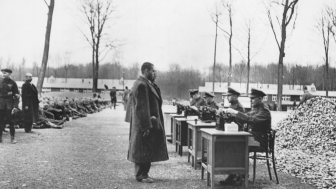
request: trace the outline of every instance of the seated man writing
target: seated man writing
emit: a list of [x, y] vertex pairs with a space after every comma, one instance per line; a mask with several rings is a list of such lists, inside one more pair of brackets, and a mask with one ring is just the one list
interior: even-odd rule
[[[243, 123], [247, 123], [247, 129], [253, 136], [256, 141], [259, 142], [261, 147], [266, 147], [267, 145], [267, 131], [271, 130], [271, 114], [267, 105], [263, 103], [263, 97], [267, 95], [262, 91], [257, 89], [256, 89], [251, 89], [251, 93], [250, 96], [252, 107], [252, 111], [245, 113], [240, 112], [231, 108], [222, 111], [229, 113], [236, 118], [239, 122]], [[237, 179], [235, 175], [231, 175], [221, 184], [233, 184], [235, 183]]]

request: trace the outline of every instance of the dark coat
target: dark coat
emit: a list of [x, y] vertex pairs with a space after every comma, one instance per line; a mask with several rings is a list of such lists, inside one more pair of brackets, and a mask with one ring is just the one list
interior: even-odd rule
[[132, 114], [132, 99], [131, 101], [132, 97], [132, 91], [130, 91], [129, 94], [129, 100], [127, 101], [126, 110], [125, 122], [131, 123], [130, 122]]
[[264, 147], [266, 146], [267, 138], [267, 133], [271, 128], [271, 114], [269, 110], [267, 105], [263, 103], [259, 107], [255, 108], [251, 111], [245, 114], [240, 112], [237, 113], [236, 118], [238, 121], [243, 122], [248, 124], [248, 128], [250, 132], [254, 137], [260, 144], [263, 148]]
[[[168, 155], [166, 143], [164, 124], [162, 109], [162, 100], [160, 91], [149, 80], [141, 76], [135, 81], [132, 90], [132, 94], [130, 99], [131, 103], [130, 135], [129, 139], [128, 160], [135, 163], [144, 163], [161, 161], [168, 160]], [[143, 133], [149, 129], [150, 131], [149, 136], [143, 138]], [[154, 119], [150, 118], [154, 116]]]
[[211, 101], [211, 102], [207, 104], [207, 106], [213, 108], [213, 109], [217, 109], [218, 111], [219, 107], [215, 101]]
[[20, 94], [17, 85], [15, 81], [14, 81], [10, 78], [2, 78], [4, 79], [0, 79], [0, 110], [4, 110], [5, 109], [10, 110], [14, 108], [18, 108], [19, 99], [15, 97], [15, 94]]
[[231, 108], [240, 112], [245, 113], [245, 110], [241, 103], [238, 101], [235, 103], [231, 103], [229, 107], [230, 108]]
[[[39, 101], [38, 96], [38, 92], [35, 86], [26, 81], [22, 86], [22, 110], [24, 115], [25, 121], [32, 122], [37, 122], [38, 120]], [[28, 106], [28, 110], [25, 109], [26, 106]]]
[[190, 104], [190, 106], [196, 106], [198, 108], [201, 106], [206, 106], [206, 100], [205, 102], [204, 98], [200, 97], [199, 98], [195, 100], [195, 99], [192, 100]]
[[[238, 101], [237, 102], [231, 103], [229, 106], [229, 108], [231, 108], [240, 112], [245, 113], [245, 110], [241, 103]], [[243, 131], [244, 127], [243, 123], [237, 120], [239, 119], [235, 118], [236, 120], [237, 125], [238, 123], [239, 131]]]

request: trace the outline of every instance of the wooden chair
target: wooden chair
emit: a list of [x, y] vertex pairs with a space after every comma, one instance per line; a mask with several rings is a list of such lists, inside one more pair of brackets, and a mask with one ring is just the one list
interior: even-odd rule
[[267, 146], [266, 148], [262, 147], [249, 147], [249, 153], [253, 153], [253, 156], [248, 157], [252, 159], [253, 159], [253, 185], [255, 182], [256, 162], [257, 159], [262, 160], [266, 160], [270, 179], [271, 181], [272, 179], [270, 168], [270, 164], [269, 161], [272, 160], [273, 166], [274, 171], [277, 183], [278, 185], [279, 183], [279, 182], [276, 170], [275, 160], [274, 151], [275, 141], [276, 131], [274, 130], [270, 130], [265, 137], [267, 137]]

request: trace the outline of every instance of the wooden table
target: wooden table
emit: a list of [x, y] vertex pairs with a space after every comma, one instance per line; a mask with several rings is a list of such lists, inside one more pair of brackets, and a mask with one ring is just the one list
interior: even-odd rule
[[175, 131], [174, 135], [176, 140], [175, 139], [176, 153], [177, 151], [179, 155], [182, 156], [183, 150], [183, 146], [187, 146], [188, 136], [188, 126], [187, 121], [195, 120], [195, 118], [176, 117], [175, 117], [175, 122], [176, 122], [174, 130]]
[[205, 128], [214, 128], [216, 127], [216, 123], [214, 122], [208, 123], [198, 120], [196, 125], [195, 121], [187, 121], [188, 127], [188, 137], [187, 141], [188, 151], [188, 162], [190, 162], [190, 155], [192, 159], [192, 166], [193, 166], [195, 170], [197, 166], [197, 158], [200, 157], [201, 157], [201, 133], [200, 129]]
[[175, 118], [180, 118], [185, 116], [182, 114], [170, 114], [170, 122], [171, 132], [172, 144], [175, 145], [176, 145], [176, 137], [175, 139], [176, 133], [176, 122]]
[[165, 133], [166, 137], [170, 137], [171, 138], [172, 131], [171, 128], [171, 116], [169, 115], [174, 114], [176, 114], [176, 110], [175, 112], [164, 112], [164, 121]]
[[248, 150], [248, 137], [253, 135], [247, 132], [227, 132], [221, 131], [214, 129], [201, 129], [202, 135], [201, 155], [203, 161], [205, 147], [203, 142], [207, 141], [207, 162], [202, 162], [201, 167], [201, 179], [205, 178], [204, 177], [204, 169], [207, 174], [207, 185], [209, 186], [211, 180], [211, 188], [215, 187], [214, 186], [214, 174], [236, 174], [245, 175], [245, 188], [249, 187], [248, 186], [248, 171], [249, 167]]

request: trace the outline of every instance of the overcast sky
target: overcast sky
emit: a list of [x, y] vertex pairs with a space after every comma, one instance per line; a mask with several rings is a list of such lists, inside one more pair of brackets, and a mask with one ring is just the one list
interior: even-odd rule
[[[114, 59], [119, 61], [126, 66], [147, 61], [154, 63], [158, 69], [163, 70], [168, 69], [169, 64], [176, 63], [184, 67], [193, 67], [199, 69], [205, 69], [213, 64], [214, 55], [215, 25], [211, 19], [210, 14], [214, 9], [214, 0], [115, 0], [116, 10], [105, 29], [106, 33], [120, 45], [118, 58], [111, 52], [102, 62], [110, 62]], [[32, 66], [34, 61], [41, 65], [47, 19], [47, 6], [43, 0], [0, 0], [0, 58], [2, 57], [2, 68], [7, 60], [19, 64], [25, 57], [27, 66]], [[87, 63], [91, 61], [91, 49], [81, 32], [88, 33], [90, 29], [83, 23], [83, 17], [79, 10], [80, 0], [56, 0], [53, 18], [50, 48], [50, 56], [64, 56], [66, 51], [71, 52], [71, 63]], [[252, 54], [261, 51], [253, 57], [252, 63], [259, 63], [264, 64], [278, 61], [278, 49], [268, 22], [264, 2], [268, 0], [234, 0], [233, 6], [234, 12], [233, 22], [234, 32], [233, 45], [243, 52], [247, 51], [245, 47], [246, 35], [244, 28], [247, 19], [252, 20]], [[336, 8], [336, 0], [300, 0], [298, 4], [298, 15], [295, 29], [287, 40], [285, 62], [291, 64], [322, 64], [323, 58], [323, 47], [321, 35], [317, 33], [316, 25], [322, 9], [326, 4]], [[228, 65], [229, 56], [228, 49], [228, 43], [221, 30], [219, 30], [217, 61]], [[228, 16], [226, 11], [222, 9], [223, 13], [220, 18], [221, 27], [228, 28]], [[336, 64], [336, 46], [333, 40], [330, 54], [333, 68]], [[233, 63], [241, 62], [242, 58], [237, 50], [233, 50]], [[50, 61], [51, 66], [58, 66]]]

